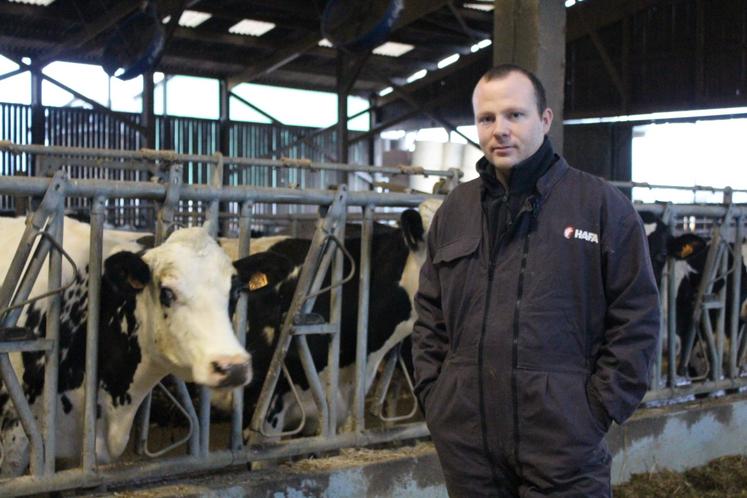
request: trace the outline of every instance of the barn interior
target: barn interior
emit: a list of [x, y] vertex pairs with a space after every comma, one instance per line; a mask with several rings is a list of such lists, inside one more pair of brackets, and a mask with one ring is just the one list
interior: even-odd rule
[[[114, 161], [167, 161], [177, 153], [185, 168], [155, 174], [168, 183], [176, 173], [184, 184], [322, 191], [346, 184], [352, 192], [431, 194], [438, 178], [474, 178], [474, 162], [481, 157], [474, 130], [471, 97], [476, 80], [495, 63], [514, 62], [534, 71], [545, 84], [555, 119], [549, 138], [572, 166], [611, 181], [662, 219], [671, 216], [671, 236], [691, 232], [741, 245], [745, 228], [742, 203], [747, 202], [747, 170], [744, 139], [747, 134], [747, 0], [97, 0], [1, 0], [0, 5], [0, 145], [0, 177], [47, 178], [61, 165], [75, 178], [147, 181], [153, 172], [151, 165], [116, 177], [97, 171], [95, 154], [75, 162], [54, 147], [129, 151]], [[663, 342], [647, 402], [659, 418], [642, 416], [629, 426], [614, 428], [609, 443], [615, 450], [614, 477], [621, 482], [670, 458], [675, 470], [705, 463], [709, 457], [747, 452], [742, 439], [727, 435], [744, 432], [745, 337], [735, 318], [733, 333], [718, 319], [719, 352], [702, 379], [682, 379], [674, 369], [674, 343]], [[323, 93], [330, 123], [313, 126], [282, 117], [274, 109], [285, 93], [260, 98], [249, 85]], [[251, 228], [285, 227], [285, 233], [313, 235], [317, 221], [315, 200], [299, 205], [258, 203]], [[106, 204], [106, 222], [114, 226], [157, 231], [158, 203], [111, 197]], [[181, 201], [174, 216], [186, 224], [206, 219], [209, 208], [220, 212], [222, 235], [239, 235], [244, 206], [233, 199], [210, 208], [208, 200]], [[2, 483], [10, 493], [40, 492], [138, 477], [138, 472], [104, 470], [94, 478], [53, 476], [41, 487], [31, 479]], [[49, 70], [60, 62], [102, 68], [94, 85], [70, 75]], [[23, 193], [0, 196], [2, 215], [23, 214], [36, 203]], [[657, 412], [674, 400], [687, 401], [716, 394], [717, 406]], [[669, 142], [644, 158], [644, 140], [672, 125]], [[65, 212], [89, 219], [94, 198], [69, 199]], [[687, 441], [677, 457], [652, 450], [665, 438]], [[188, 469], [222, 468], [232, 458], [222, 453], [212, 460], [189, 461]], [[132, 105], [114, 106], [112, 89], [134, 84]], [[216, 182], [208, 155], [234, 159]], [[727, 297], [713, 290], [713, 300], [700, 302], [706, 309], [719, 299], [724, 314], [733, 311]], [[297, 116], [321, 112], [305, 106], [304, 93], [288, 112]], [[742, 257], [729, 259], [722, 249], [710, 264], [742, 265]], [[692, 159], [701, 176], [680, 171], [678, 164]], [[188, 76], [201, 83], [179, 94], [177, 87]], [[663, 298], [673, 310], [675, 289], [672, 283]], [[205, 101], [212, 103], [208, 114], [189, 114]], [[703, 440], [703, 434], [723, 434], [723, 444]], [[271, 455], [303, 454], [303, 443], [286, 453], [277, 449]], [[422, 429], [399, 428], [401, 433], [422, 437]], [[377, 213], [383, 221], [397, 218], [385, 208]], [[731, 128], [716, 128], [706, 136], [708, 124], [723, 123]], [[743, 346], [728, 349], [724, 335]], [[668, 189], [650, 189], [645, 183], [673, 186]], [[367, 215], [357, 212], [348, 219], [358, 221]], [[425, 170], [432, 173], [426, 178], [411, 175]], [[151, 478], [161, 471], [155, 467], [145, 473]], [[334, 171], [338, 165], [353, 165], [350, 170]]]

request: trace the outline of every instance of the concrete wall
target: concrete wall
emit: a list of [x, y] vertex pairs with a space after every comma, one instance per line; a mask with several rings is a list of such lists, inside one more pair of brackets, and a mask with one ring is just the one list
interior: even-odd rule
[[[213, 474], [172, 484], [151, 486], [126, 493], [130, 498], [172, 496], [199, 497], [258, 497], [281, 498], [330, 497], [447, 498], [443, 477], [432, 443], [420, 443], [413, 447], [389, 450], [350, 449], [335, 457], [305, 460], [270, 470]], [[726, 455], [747, 454], [747, 395], [697, 401], [673, 406], [640, 410], [622, 426], [613, 425], [607, 439], [612, 456], [612, 483], [617, 484], [625, 482], [634, 474], [668, 469], [679, 471], [704, 464], [713, 459]], [[111, 489], [101, 496], [110, 496]]]

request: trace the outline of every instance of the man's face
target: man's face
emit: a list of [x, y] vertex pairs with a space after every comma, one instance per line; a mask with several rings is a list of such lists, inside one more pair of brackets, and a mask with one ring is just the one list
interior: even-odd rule
[[505, 77], [488, 81], [481, 79], [477, 85], [473, 94], [473, 105], [480, 146], [487, 160], [500, 170], [505, 172], [537, 151], [543, 142], [544, 136], [550, 128], [552, 120], [552, 111], [548, 108], [540, 115], [538, 111], [536, 97], [532, 83], [523, 73], [511, 72]]

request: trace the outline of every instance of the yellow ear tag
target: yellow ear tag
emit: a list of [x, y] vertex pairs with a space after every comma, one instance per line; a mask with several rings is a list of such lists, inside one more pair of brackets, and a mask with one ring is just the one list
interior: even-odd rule
[[249, 291], [254, 291], [262, 288], [268, 285], [268, 279], [265, 273], [256, 273], [252, 275], [248, 284]]
[[680, 254], [681, 254], [680, 258], [686, 258], [690, 256], [694, 252], [694, 248], [692, 244], [686, 244], [682, 249]]

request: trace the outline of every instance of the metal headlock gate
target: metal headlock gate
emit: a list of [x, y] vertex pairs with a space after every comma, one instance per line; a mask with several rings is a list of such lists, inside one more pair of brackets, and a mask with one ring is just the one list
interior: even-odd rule
[[[747, 220], [747, 206], [734, 204], [731, 199], [734, 192], [745, 192], [728, 188], [696, 187], [695, 190], [723, 191], [724, 204], [635, 204], [636, 210], [654, 213], [666, 227], [669, 236], [688, 232], [674, 233], [680, 223], [687, 229], [687, 224], [680, 221], [690, 217], [709, 220], [710, 229], [709, 241], [705, 264], [692, 306], [691, 325], [681, 338], [677, 332], [677, 283], [675, 279], [675, 259], [669, 255], [662, 275], [660, 287], [660, 303], [662, 311], [661, 332], [649, 386], [643, 403], [672, 402], [686, 400], [695, 395], [722, 395], [730, 391], [738, 392], [747, 386], [747, 338], [745, 325], [740, 323], [740, 295], [743, 260], [742, 248]], [[690, 378], [686, 371], [697, 340], [705, 350], [708, 372], [700, 378]], [[621, 188], [641, 187], [650, 188], [669, 188], [694, 190], [688, 187], [672, 187], [629, 182], [611, 182]], [[717, 293], [714, 288], [718, 280], [725, 282]], [[678, 340], [683, 351], [677, 355]]]
[[[262, 164], [273, 167], [294, 167], [392, 174], [429, 174], [458, 182], [459, 172], [401, 168], [357, 167], [346, 165], [208, 156], [182, 155], [166, 151], [120, 151], [10, 144], [5, 141], [0, 147], [13, 153], [40, 156], [78, 158], [84, 161], [122, 161], [142, 169], [159, 169], [160, 182], [72, 179], [60, 170], [52, 178], [0, 176], [0, 195], [28, 196], [41, 201], [27, 219], [27, 227], [0, 292], [1, 337], [0, 342], [0, 373], [31, 443], [31, 461], [27, 475], [0, 481], [0, 496], [16, 495], [113, 484], [220, 468], [263, 459], [271, 459], [427, 436], [427, 429], [422, 422], [407, 423], [381, 430], [368, 429], [365, 422], [366, 357], [370, 256], [376, 207], [415, 207], [430, 196], [393, 193], [349, 192], [343, 185], [336, 191], [238, 186], [221, 186], [222, 169], [228, 164]], [[282, 340], [264, 384], [259, 410], [255, 411], [251, 427], [258, 432], [277, 379], [282, 373], [284, 355], [294, 339], [310, 383], [321, 422], [319, 436], [292, 439], [251, 441], [245, 447], [242, 436], [243, 388], [233, 390], [233, 414], [230, 448], [209, 452], [210, 390], [202, 388], [198, 414], [182, 382], [179, 387], [180, 397], [191, 425], [187, 455], [121, 464], [97, 465], [95, 452], [97, 377], [97, 352], [105, 206], [108, 198], [154, 201], [158, 207], [156, 241], [163, 240], [172, 228], [179, 201], [201, 202], [209, 206], [206, 218], [217, 222], [220, 203], [239, 204], [239, 258], [249, 254], [253, 207], [263, 203], [318, 205], [326, 213], [320, 220], [306, 262], [302, 270], [293, 304], [281, 331]], [[88, 198], [91, 202], [88, 320], [86, 341], [84, 427], [80, 467], [57, 472], [55, 465], [55, 443], [60, 303], [62, 264], [63, 215], [66, 198]], [[341, 286], [344, 280], [343, 271], [345, 224], [348, 207], [362, 207], [361, 260], [353, 430], [338, 432], [334, 423], [341, 310]], [[43, 417], [38, 421], [34, 418], [9, 359], [10, 352], [45, 351], [45, 385], [43, 395]], [[29, 336], [27, 330], [16, 326], [16, 321], [48, 254], [50, 263], [48, 315], [45, 340]], [[306, 334], [330, 334], [329, 376], [321, 382], [304, 339]], [[309, 314], [328, 268], [332, 268], [330, 319], [328, 323], [304, 323], [304, 318]], [[214, 165], [209, 185], [181, 184], [180, 166], [190, 160]], [[233, 324], [242, 345], [246, 328], [246, 297], [242, 296], [237, 306]], [[137, 443], [148, 453], [142, 434]], [[390, 355], [388, 365], [398, 359]]]
[[[367, 371], [366, 354], [371, 245], [376, 207], [416, 206], [428, 196], [389, 193], [307, 190], [245, 186], [220, 186], [224, 166], [262, 164], [272, 167], [292, 167], [392, 174], [430, 174], [458, 181], [458, 172], [400, 168], [352, 167], [347, 165], [174, 154], [167, 151], [122, 151], [15, 145], [3, 142], [0, 147], [17, 154], [131, 163], [148, 170], [158, 170], [159, 182], [70, 179], [60, 171], [52, 178], [0, 177], [0, 194], [43, 198], [28, 219], [26, 231], [0, 292], [0, 324], [5, 340], [0, 340], [0, 375], [16, 407], [31, 445], [31, 462], [28, 475], [0, 481], [0, 495], [16, 495], [114, 484], [228, 467], [236, 464], [428, 436], [423, 422], [407, 422], [383, 429], [367, 429], [365, 417], [366, 381], [372, 373]], [[188, 455], [121, 464], [97, 465], [95, 451], [97, 375], [98, 314], [106, 199], [115, 198], [148, 200], [157, 204], [156, 240], [163, 240], [173, 227], [180, 201], [193, 201], [208, 206], [206, 218], [217, 222], [221, 203], [236, 203], [239, 208], [239, 258], [248, 255], [255, 207], [259, 204], [276, 203], [322, 206], [324, 214], [318, 218], [317, 228], [290, 308], [250, 426], [255, 436], [245, 446], [242, 435], [243, 389], [234, 390], [230, 448], [210, 452], [210, 390], [202, 389], [198, 414], [183, 384], [179, 388], [181, 402], [192, 425], [188, 436]], [[673, 231], [675, 218], [686, 216], [714, 217], [711, 249], [695, 308], [698, 329], [688, 332], [685, 347], [699, 335], [707, 345], [712, 366], [707, 379], [693, 380], [677, 375], [674, 272], [674, 262], [669, 259], [662, 283], [662, 302], [666, 319], [662, 328], [669, 345], [666, 360], [660, 347], [647, 401], [665, 400], [744, 387], [747, 381], [742, 375], [745, 350], [744, 332], [737, 329], [740, 251], [735, 251], [731, 269], [727, 267], [729, 242], [741, 242], [747, 210], [728, 201], [723, 205], [636, 205], [637, 209], [658, 213]], [[55, 470], [55, 420], [60, 304], [64, 199], [87, 198], [91, 201], [90, 271], [86, 363], [83, 452], [80, 467], [61, 471]], [[362, 208], [361, 251], [355, 382], [351, 430], [336, 431], [335, 421], [340, 323], [341, 286], [346, 277], [343, 273], [345, 228], [351, 206]], [[284, 372], [283, 359], [294, 342], [304, 366], [321, 423], [318, 436], [277, 440], [261, 437], [262, 425], [275, 385]], [[42, 415], [38, 421], [33, 417], [9, 360], [10, 352], [44, 351], [46, 368]], [[26, 336], [25, 330], [14, 326], [47, 254], [50, 262], [48, 316], [45, 340]], [[319, 378], [305, 342], [308, 334], [327, 334], [331, 337], [328, 361], [330, 375]], [[382, 401], [396, 365], [401, 362], [395, 348], [387, 358], [372, 407], [382, 419], [409, 418], [383, 414]], [[208, 185], [183, 184], [179, 166], [190, 160], [213, 165]], [[326, 323], [309, 316], [329, 268], [332, 274], [330, 317]], [[732, 271], [733, 302], [725, 302], [726, 291], [713, 295], [713, 281]], [[234, 327], [242, 344], [246, 327], [246, 297], [242, 296], [236, 308]], [[144, 454], [159, 455], [147, 448], [144, 429], [137, 440]], [[724, 316], [731, 313], [731, 329], [726, 332]], [[718, 314], [715, 328], [710, 321], [710, 311]], [[720, 368], [727, 353], [729, 362], [725, 372]], [[734, 346], [725, 350], [726, 336]]]

